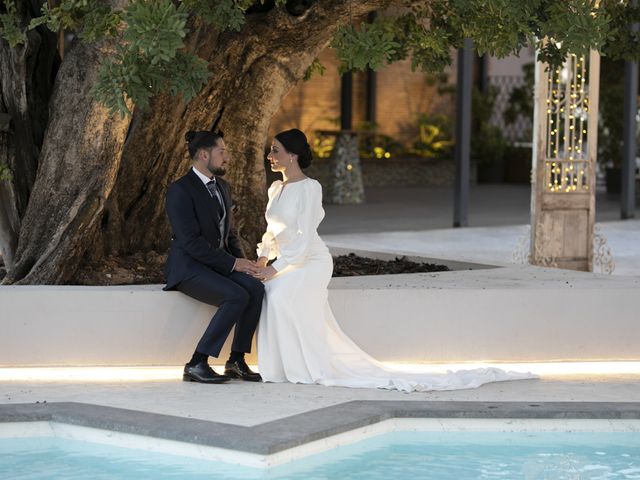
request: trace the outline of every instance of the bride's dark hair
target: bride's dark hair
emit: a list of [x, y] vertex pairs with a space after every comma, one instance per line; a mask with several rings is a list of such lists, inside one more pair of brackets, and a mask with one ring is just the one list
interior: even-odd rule
[[275, 137], [284, 147], [287, 151], [298, 155], [298, 163], [301, 168], [306, 168], [310, 166], [313, 156], [305, 134], [298, 129], [290, 129], [276, 134]]
[[188, 131], [185, 136], [185, 138], [188, 143], [188, 148], [191, 159], [194, 159], [199, 149], [205, 149], [215, 147], [219, 139], [224, 137], [221, 131], [212, 132], [210, 131]]

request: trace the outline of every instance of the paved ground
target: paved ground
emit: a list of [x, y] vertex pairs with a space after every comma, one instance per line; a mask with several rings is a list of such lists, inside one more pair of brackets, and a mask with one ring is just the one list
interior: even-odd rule
[[76, 402], [173, 415], [245, 426], [250, 426], [353, 400], [388, 400], [418, 401], [433, 400], [482, 401], [528, 401], [533, 402], [554, 401], [597, 402], [640, 402], [640, 375], [580, 376], [568, 377], [548, 376], [538, 380], [525, 380], [488, 384], [476, 389], [445, 392], [414, 393], [408, 394], [393, 391], [284, 384], [261, 384], [238, 382], [222, 385], [204, 385], [182, 382], [177, 371], [176, 379], [171, 381], [78, 383], [70, 382], [0, 382], [0, 403]]
[[[372, 233], [355, 233], [322, 235], [329, 246], [351, 249], [397, 253], [453, 260], [505, 266], [519, 264], [528, 252], [530, 231], [528, 225], [478, 227], [409, 231], [383, 231]], [[613, 221], [597, 224], [597, 234], [604, 238], [615, 264], [613, 275], [640, 276], [640, 220]], [[606, 273], [603, 267], [607, 262], [596, 263], [594, 272]]]
[[[366, 203], [359, 205], [325, 205], [326, 216], [319, 228], [320, 235], [354, 233], [368, 233], [384, 231], [413, 231], [451, 228], [453, 224], [453, 189], [443, 187], [378, 187], [366, 190]], [[473, 185], [470, 190], [469, 214], [468, 219], [470, 227], [522, 225], [528, 224], [530, 220], [530, 186], [515, 184], [497, 184], [495, 185]], [[600, 192], [596, 198], [596, 219], [598, 223], [620, 220], [620, 208], [619, 197]], [[640, 219], [640, 210], [636, 209], [636, 217]]]
[[[403, 253], [455, 260], [502, 265], [516, 264], [528, 249], [529, 231], [530, 187], [526, 185], [476, 185], [470, 189], [469, 228], [451, 228], [453, 216], [453, 190], [446, 188], [378, 188], [367, 191], [367, 203], [360, 205], [325, 205], [326, 216], [318, 231], [330, 246], [397, 253]], [[640, 275], [640, 220], [620, 220], [620, 199], [601, 192], [596, 197], [596, 232], [604, 237], [613, 257], [616, 275]], [[595, 272], [602, 271], [597, 264]]]
[[[596, 375], [576, 377], [544, 376], [540, 379], [491, 384], [472, 390], [410, 394], [377, 390], [360, 390], [284, 384], [235, 383], [219, 386], [208, 386], [180, 382], [180, 371], [176, 368], [173, 380], [114, 382], [40, 381], [34, 380], [0, 381], [0, 403], [21, 403], [69, 401], [90, 403], [244, 425], [253, 425], [352, 400], [407, 400], [520, 401], [575, 401], [640, 402], [640, 372], [630, 375]], [[360, 206], [326, 206], [327, 216], [319, 232], [332, 244], [399, 252], [411, 252], [436, 257], [503, 264], [508, 264], [520, 238], [526, 238], [529, 203], [529, 188], [525, 186], [475, 186], [471, 192], [470, 225], [478, 228], [450, 230], [452, 211], [450, 189], [392, 188], [367, 191], [368, 203]], [[640, 264], [640, 221], [617, 222], [619, 207], [615, 200], [599, 194], [597, 217], [609, 241], [618, 265], [617, 273], [638, 275]]]

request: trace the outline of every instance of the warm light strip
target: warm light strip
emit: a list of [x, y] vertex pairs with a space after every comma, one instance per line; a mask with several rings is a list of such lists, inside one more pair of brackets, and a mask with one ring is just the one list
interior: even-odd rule
[[0, 368], [0, 381], [23, 382], [114, 382], [130, 382], [161, 381], [181, 379], [183, 367], [36, 367], [23, 367], [19, 368]]
[[509, 371], [530, 372], [542, 376], [598, 375], [640, 375], [640, 362], [605, 362], [592, 361], [590, 362], [553, 362], [507, 363], [485, 362], [438, 364], [410, 364], [385, 362], [385, 365], [391, 368], [414, 372], [431, 373], [441, 373], [449, 371], [494, 367]]
[[[182, 379], [182, 367], [45, 367], [37, 368], [25, 367], [23, 368], [0, 368], [0, 381], [7, 382], [123, 382], [169, 381]], [[509, 370], [534, 373], [540, 376], [603, 375], [640, 375], [640, 362], [621, 362], [559, 362], [537, 363], [477, 363], [439, 364], [410, 364], [385, 362], [386, 367], [403, 371], [419, 373], [441, 373], [453, 370], [461, 370], [493, 367]], [[222, 374], [223, 367], [217, 365], [216, 370]], [[252, 364], [251, 369], [258, 370]]]

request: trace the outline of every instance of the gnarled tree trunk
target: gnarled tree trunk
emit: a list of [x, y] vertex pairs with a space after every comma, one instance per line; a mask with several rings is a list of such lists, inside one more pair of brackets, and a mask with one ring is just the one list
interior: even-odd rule
[[[41, 27], [27, 32], [25, 43], [15, 48], [10, 48], [6, 40], [0, 39], [0, 114], [4, 120], [0, 129], [0, 164], [8, 168], [11, 173], [11, 179], [0, 182], [0, 249], [5, 265], [9, 270], [13, 267], [22, 217], [25, 213], [36, 176], [39, 156], [48, 119], [48, 104], [59, 62], [56, 47], [56, 35]], [[34, 16], [38, 15], [43, 2], [38, 0], [16, 2], [17, 14], [21, 25], [26, 26]]]
[[[253, 248], [262, 230], [263, 212], [266, 199], [263, 161], [269, 124], [282, 99], [300, 79], [320, 50], [326, 47], [340, 22], [384, 6], [389, 0], [352, 1], [329, 0], [314, 3], [300, 16], [291, 15], [283, 7], [248, 15], [241, 32], [221, 32], [195, 21], [186, 46], [209, 62], [213, 76], [197, 97], [188, 104], [167, 95], [156, 98], [146, 111], [136, 110], [131, 121], [111, 117], [87, 95], [98, 67], [98, 46], [75, 45], [64, 61], [58, 77], [51, 118], [34, 193], [22, 226], [15, 268], [9, 272], [8, 280], [20, 283], [73, 283], [81, 265], [98, 263], [107, 255], [125, 255], [153, 250], [164, 252], [170, 240], [164, 208], [164, 194], [169, 183], [186, 172], [189, 164], [184, 137], [187, 130], [210, 129], [214, 123], [225, 133], [225, 140], [232, 153], [228, 173], [237, 207], [236, 220], [247, 246]], [[70, 94], [80, 91], [78, 98]]]
[[83, 256], [95, 240], [96, 228], [105, 203], [115, 182], [129, 119], [109, 115], [107, 109], [100, 105], [88, 93], [98, 77], [99, 59], [112, 53], [108, 43], [97, 45], [76, 42], [66, 55], [58, 74], [52, 98], [51, 113], [33, 191], [21, 227], [15, 265], [7, 274], [7, 281], [24, 284], [55, 284], [71, 282]]

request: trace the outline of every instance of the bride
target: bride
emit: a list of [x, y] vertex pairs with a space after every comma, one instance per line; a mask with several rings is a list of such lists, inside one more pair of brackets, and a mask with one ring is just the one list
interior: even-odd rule
[[447, 390], [473, 388], [489, 382], [531, 378], [535, 377], [527, 373], [506, 372], [496, 368], [483, 368], [436, 374], [415, 374], [386, 367], [359, 348], [340, 328], [333, 315], [328, 302], [328, 285], [332, 275], [333, 266], [331, 254], [316, 230], [324, 216], [321, 185], [317, 181], [306, 176], [302, 170], [310, 165], [312, 156], [306, 137], [300, 130], [294, 129], [276, 134], [268, 157], [272, 171], [282, 173], [283, 181], [277, 180], [269, 187], [266, 214], [267, 228], [257, 249], [259, 267], [256, 276], [265, 282], [265, 294], [258, 332], [258, 366], [263, 380], [269, 382], [287, 382], [361, 388], [380, 388], [410, 391]]

